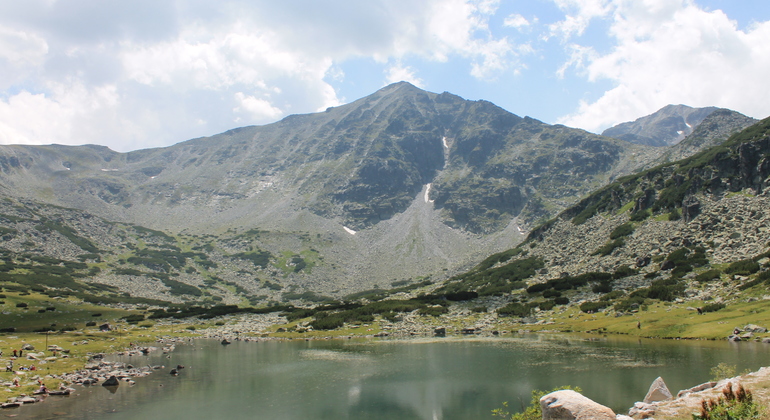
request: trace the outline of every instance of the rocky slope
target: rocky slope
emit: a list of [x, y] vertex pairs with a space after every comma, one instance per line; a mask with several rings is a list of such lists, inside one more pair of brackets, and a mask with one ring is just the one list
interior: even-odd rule
[[744, 291], [762, 294], [768, 287], [770, 276], [770, 245], [767, 241], [770, 230], [770, 119], [766, 119], [734, 136], [727, 142], [683, 160], [622, 178], [592, 194], [547, 223], [533, 230], [526, 241], [515, 249], [491, 256], [473, 270], [455, 277], [437, 291], [444, 293], [469, 292], [505, 298], [496, 305], [498, 314], [526, 316], [535, 308], [548, 311], [556, 306], [578, 303], [585, 313], [611, 309], [621, 315], [656, 301], [671, 301], [682, 298], [698, 300], [702, 305], [715, 304], [711, 309], [720, 310], [719, 305]]

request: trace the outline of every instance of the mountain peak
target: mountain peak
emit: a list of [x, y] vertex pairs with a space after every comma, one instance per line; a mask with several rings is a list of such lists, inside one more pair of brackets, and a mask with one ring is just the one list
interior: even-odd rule
[[671, 105], [664, 107], [652, 114], [639, 118], [632, 122], [621, 123], [604, 131], [602, 135], [616, 138], [639, 144], [654, 146], [668, 146], [676, 144], [688, 135], [709, 115], [720, 108], [714, 107], [695, 108], [685, 105]]

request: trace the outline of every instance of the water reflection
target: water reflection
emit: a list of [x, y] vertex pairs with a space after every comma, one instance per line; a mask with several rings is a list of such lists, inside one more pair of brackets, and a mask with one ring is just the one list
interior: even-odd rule
[[[755, 369], [767, 364], [767, 346], [753, 343], [685, 342], [608, 338], [590, 340], [575, 336], [543, 336], [533, 335], [493, 339], [392, 340], [263, 342], [235, 342], [225, 348], [215, 341], [198, 340], [191, 345], [181, 346], [167, 359], [161, 353], [125, 361], [135, 364], [165, 364], [167, 368], [139, 381], [132, 387], [121, 385], [114, 395], [99, 386], [81, 389], [75, 398], [50, 398], [44, 403], [12, 411], [20, 418], [63, 418], [102, 419], [106, 413], [115, 420], [140, 418], [153, 419], [241, 418], [258, 419], [389, 419], [452, 420], [485, 418], [505, 400], [514, 410], [529, 403], [531, 389], [548, 389], [567, 384], [581, 387], [586, 396], [622, 412], [645, 395], [650, 382], [662, 375], [673, 392], [708, 380], [710, 368], [721, 362], [737, 365], [738, 369]], [[177, 377], [167, 374], [171, 367], [179, 364], [186, 366]]]

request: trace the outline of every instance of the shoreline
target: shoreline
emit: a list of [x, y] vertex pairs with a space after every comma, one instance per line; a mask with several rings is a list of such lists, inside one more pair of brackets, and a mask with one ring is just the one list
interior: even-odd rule
[[[144, 354], [141, 349], [149, 349], [148, 353], [161, 351], [166, 354], [174, 351], [176, 345], [190, 344], [199, 339], [216, 340], [228, 339], [234, 341], [252, 342], [302, 340], [373, 340], [378, 339], [418, 342], [428, 340], [432, 342], [462, 340], [496, 340], [531, 334], [558, 337], [569, 337], [589, 341], [604, 339], [648, 339], [722, 341], [697, 337], [646, 337], [607, 331], [561, 331], [555, 330], [515, 329], [509, 324], [499, 330], [493, 328], [505, 326], [497, 323], [489, 329], [463, 333], [463, 328], [457, 327], [448, 328], [444, 337], [433, 335], [433, 326], [422, 325], [425, 334], [417, 334], [407, 329], [390, 329], [386, 335], [378, 325], [365, 325], [355, 332], [350, 329], [324, 331], [275, 333], [276, 329], [286, 325], [273, 319], [261, 318], [251, 319], [247, 316], [240, 316], [206, 321], [204, 329], [202, 320], [162, 326], [158, 329], [125, 329], [116, 331], [117, 335], [123, 334], [123, 342], [132, 337], [144, 339], [140, 344], [121, 348], [110, 343], [117, 343], [114, 337], [102, 337], [101, 347], [112, 351], [89, 353], [89, 359], [79, 367], [63, 373], [49, 376], [71, 387], [77, 384], [84, 386], [99, 386], [108, 378], [105, 374], [118, 371], [116, 379], [130, 386], [134, 379], [144, 377], [163, 368], [147, 367], [137, 369], [123, 362], [105, 362], [105, 358]], [[757, 375], [761, 372], [770, 385], [770, 369], [763, 368], [751, 373]], [[64, 338], [87, 336], [93, 339], [94, 335], [80, 332], [68, 335]], [[770, 401], [770, 395], [761, 394], [759, 401], [764, 405]], [[662, 410], [669, 410], [668, 406], [675, 407], [673, 401], [668, 405], [661, 404]], [[197, 323], [199, 329], [191, 330], [185, 326]], [[96, 377], [97, 381], [86, 384], [81, 381]], [[214, 321], [218, 322], [227, 321], [225, 325], [215, 325]], [[125, 331], [134, 331], [134, 335], [128, 335]], [[755, 382], [742, 382], [750, 386]], [[515, 325], [527, 328], [532, 325]], [[11, 338], [4, 334], [1, 338]], [[677, 418], [668, 416], [659, 418]]]

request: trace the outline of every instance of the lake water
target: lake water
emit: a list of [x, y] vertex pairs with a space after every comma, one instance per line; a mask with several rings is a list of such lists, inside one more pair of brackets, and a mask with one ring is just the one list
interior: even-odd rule
[[[19, 419], [65, 418], [126, 420], [131, 419], [304, 419], [398, 419], [445, 420], [492, 419], [491, 411], [507, 401], [514, 410], [529, 402], [531, 389], [550, 389], [567, 384], [582, 387], [584, 395], [623, 413], [636, 401], [643, 399], [652, 381], [661, 375], [673, 392], [708, 381], [710, 368], [721, 362], [736, 365], [738, 370], [755, 369], [770, 364], [770, 345], [705, 341], [640, 340], [613, 337], [588, 340], [583, 337], [526, 335], [492, 339], [340, 340], [236, 342], [226, 347], [213, 340], [195, 340], [189, 345], [179, 345], [169, 358], [158, 351], [148, 356], [112, 358], [137, 365], [162, 364], [167, 367], [139, 380], [135, 386], [121, 385], [114, 394], [102, 386], [78, 387], [77, 396], [61, 397], [49, 396], [45, 402], [17, 409], [0, 411], [0, 415], [17, 414]], [[177, 377], [167, 374], [177, 363], [186, 366]]]

